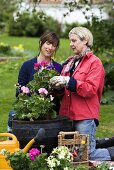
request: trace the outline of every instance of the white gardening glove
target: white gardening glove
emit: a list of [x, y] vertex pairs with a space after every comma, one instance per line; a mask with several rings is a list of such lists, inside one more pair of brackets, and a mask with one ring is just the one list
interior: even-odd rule
[[54, 76], [54, 77], [50, 79], [50, 83], [53, 88], [58, 89], [62, 88], [66, 85], [68, 84], [70, 77], [68, 76]]

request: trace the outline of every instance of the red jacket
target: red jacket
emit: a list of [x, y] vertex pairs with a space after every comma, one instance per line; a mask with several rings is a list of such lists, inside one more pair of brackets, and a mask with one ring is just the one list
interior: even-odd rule
[[[75, 120], [94, 119], [99, 119], [100, 100], [101, 98], [104, 82], [105, 72], [102, 64], [99, 58], [92, 54], [94, 53], [90, 52], [85, 56], [84, 56], [82, 60], [76, 68], [72, 76], [73, 77], [77, 80], [76, 88], [76, 92], [72, 92], [66, 88], [65, 89], [64, 95], [62, 99], [60, 110], [60, 115], [64, 115], [68, 116], [71, 120]], [[65, 76], [69, 76], [71, 74], [69, 73], [64, 73], [64, 68], [65, 70], [66, 64], [63, 68], [61, 75]]]

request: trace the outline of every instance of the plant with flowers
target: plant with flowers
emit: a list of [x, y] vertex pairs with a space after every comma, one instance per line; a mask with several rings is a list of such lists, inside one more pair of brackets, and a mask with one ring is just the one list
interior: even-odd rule
[[24, 48], [22, 44], [17, 45], [16, 47], [16, 45], [12, 48], [15, 49], [17, 51], [24, 52]]
[[23, 44], [18, 44], [20, 45], [16, 45], [11, 48], [11, 54], [14, 56], [20, 56], [27, 55], [27, 50], [26, 52], [23, 46]]
[[6, 150], [2, 150], [1, 152], [5, 157], [6, 155], [6, 160], [9, 160], [10, 165], [13, 169], [14, 170], [21, 170], [19, 169], [26, 170], [73, 170], [72, 161], [73, 161], [73, 157], [69, 150], [66, 146], [60, 146], [56, 148], [55, 148], [49, 156], [45, 153], [43, 153], [37, 149], [36, 148], [32, 148], [29, 152], [30, 153], [25, 153], [21, 150], [17, 151], [19, 152], [10, 153], [10, 152]]
[[51, 170], [59, 170], [57, 169], [62, 170], [71, 170], [72, 168], [73, 156], [70, 152], [69, 149], [65, 146], [62, 146], [54, 148], [51, 154], [47, 159], [47, 164], [50, 169]]
[[11, 49], [11, 47], [6, 43], [0, 42], [0, 53], [7, 54], [8, 54]]
[[36, 73], [34, 75], [34, 79], [30, 82], [28, 83], [26, 87], [24, 86], [17, 85], [17, 88], [19, 92], [19, 94], [14, 104], [14, 109], [16, 113], [15, 115], [15, 119], [27, 119], [31, 120], [42, 119], [47, 119], [56, 118], [56, 113], [54, 109], [53, 110], [54, 105], [53, 101], [52, 90], [49, 85], [49, 81], [53, 76], [58, 75], [58, 72], [54, 69], [53, 65], [48, 65], [48, 63], [44, 61], [42, 62], [36, 63], [34, 64], [34, 68], [36, 71]]
[[8, 44], [6, 43], [0, 42], [0, 53], [3, 57], [4, 55], [7, 56], [23, 56], [24, 54], [28, 54], [26, 53], [25, 52], [24, 48], [22, 44], [20, 44], [16, 46], [12, 47]]

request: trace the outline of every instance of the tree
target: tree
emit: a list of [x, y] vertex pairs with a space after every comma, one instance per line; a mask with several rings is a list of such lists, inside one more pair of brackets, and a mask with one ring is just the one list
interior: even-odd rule
[[20, 0], [19, 1], [17, 0], [7, 0], [9, 1], [4, 0], [0, 0], [0, 33], [2, 31], [6, 28], [8, 21], [13, 14], [16, 9], [18, 8], [18, 4]]

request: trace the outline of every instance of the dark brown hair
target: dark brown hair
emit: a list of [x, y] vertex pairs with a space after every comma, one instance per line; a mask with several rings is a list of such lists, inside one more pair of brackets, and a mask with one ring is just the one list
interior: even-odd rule
[[47, 41], [52, 44], [57, 48], [59, 47], [59, 42], [60, 44], [59, 38], [55, 32], [50, 31], [46, 31], [40, 38], [39, 43], [39, 47], [41, 51], [41, 49], [42, 45]]

